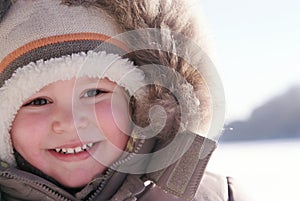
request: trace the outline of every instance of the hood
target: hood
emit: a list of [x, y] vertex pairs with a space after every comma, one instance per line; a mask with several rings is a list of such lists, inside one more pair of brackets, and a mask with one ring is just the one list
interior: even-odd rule
[[[198, 8], [192, 1], [170, 0], [155, 0], [150, 2], [146, 0], [120, 1], [105, 0], [101, 1], [49, 0], [33, 1], [18, 0], [13, 3], [2, 4], [0, 10], [2, 19], [0, 29], [0, 98], [1, 115], [0, 136], [0, 158], [14, 165], [13, 151], [9, 134], [10, 127], [22, 101], [46, 85], [61, 79], [70, 79], [70, 77], [87, 75], [97, 77], [107, 77], [124, 87], [131, 94], [132, 117], [136, 130], [131, 146], [136, 146], [135, 141], [141, 141], [153, 138], [160, 140], [157, 147], [164, 148], [182, 140], [180, 133], [191, 131], [197, 135], [217, 141], [222, 129], [224, 117], [224, 94], [221, 82], [211, 57], [209, 37], [205, 24], [202, 22], [203, 16], [198, 15]], [[85, 67], [103, 60], [107, 61], [105, 65], [120, 70], [81, 70]], [[40, 80], [39, 84], [31, 82], [31, 86], [26, 83], [36, 79]], [[19, 98], [15, 100], [16, 90], [20, 91]], [[45, 75], [38, 79], [40, 73]], [[9, 12], [3, 12], [10, 7]], [[58, 73], [52, 75], [52, 70]], [[115, 79], [114, 74], [120, 75]]]

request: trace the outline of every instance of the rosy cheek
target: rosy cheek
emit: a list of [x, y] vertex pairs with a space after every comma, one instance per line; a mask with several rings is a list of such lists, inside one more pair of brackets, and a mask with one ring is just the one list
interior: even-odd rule
[[104, 101], [100, 103], [95, 105], [95, 110], [97, 117], [98, 124], [103, 132], [106, 138], [112, 143], [116, 146], [121, 149], [124, 149], [125, 144], [127, 143], [128, 137], [130, 133], [129, 132], [129, 122], [127, 117], [126, 119], [126, 114], [123, 113], [126, 112], [121, 105], [114, 105], [114, 109], [112, 111], [112, 106], [110, 100], [107, 101]]
[[40, 144], [41, 140], [40, 139], [43, 135], [43, 134], [47, 132], [45, 122], [47, 122], [43, 116], [37, 114], [35, 115], [28, 115], [20, 113], [15, 119], [12, 125], [11, 135], [13, 143], [15, 147], [15, 148], [26, 149], [28, 148], [26, 147], [32, 147], [34, 143], [36, 148], [36, 145]]

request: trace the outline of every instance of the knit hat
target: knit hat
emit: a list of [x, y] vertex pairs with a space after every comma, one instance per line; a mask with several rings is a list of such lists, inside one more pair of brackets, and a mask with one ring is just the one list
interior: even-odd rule
[[[139, 128], [155, 130], [154, 134], [174, 133], [188, 129], [217, 140], [219, 131], [222, 126], [224, 114], [222, 86], [214, 68], [204, 50], [199, 51], [199, 44], [190, 41], [191, 36], [198, 35], [191, 39], [198, 39], [199, 35], [191, 29], [190, 34], [184, 33], [180, 29], [178, 34], [172, 32], [179, 28], [183, 30], [184, 18], [181, 27], [171, 27], [171, 21], [167, 18], [161, 21], [146, 21], [159, 10], [163, 11], [157, 6], [163, 6], [170, 9], [172, 5], [160, 5], [158, 1], [151, 1], [151, 5], [144, 5], [149, 12], [147, 17], [140, 9], [139, 14], [135, 13], [133, 9], [139, 9], [137, 5], [143, 2], [129, 1], [129, 5], [123, 2], [98, 1], [64, 1], [73, 5], [80, 4], [85, 6], [69, 6], [62, 4], [60, 0], [47, 0], [31, 1], [17, 0], [11, 7], [2, 20], [0, 26], [0, 109], [1, 113], [0, 122], [0, 158], [11, 164], [15, 164], [12, 145], [9, 133], [14, 118], [23, 101], [47, 85], [59, 80], [66, 80], [76, 77], [87, 76], [95, 78], [108, 78], [126, 89], [130, 96], [134, 96], [134, 110], [136, 114], [133, 120]], [[136, 95], [139, 90], [146, 86], [150, 86], [147, 91], [152, 93], [142, 95], [148, 99], [138, 100]], [[180, 123], [168, 125], [167, 121]], [[195, 81], [194, 77], [198, 77], [200, 81]], [[185, 20], [192, 19], [185, 16]], [[132, 10], [127, 9], [131, 6]]]
[[[124, 87], [125, 87], [131, 95], [143, 80], [143, 73], [135, 68], [135, 66], [127, 59], [123, 59], [116, 53], [125, 51], [125, 47], [113, 40], [109, 41], [110, 37], [116, 35], [120, 32], [119, 28], [113, 20], [106, 14], [98, 9], [92, 9], [81, 7], [73, 7], [71, 10], [69, 7], [60, 5], [60, 1], [47, 1], [43, 0], [34, 2], [22, 1], [18, 1], [14, 4], [1, 23], [0, 38], [0, 62], [1, 73], [0, 78], [1, 89], [0, 94], [1, 112], [0, 127], [1, 131], [0, 140], [0, 158], [11, 163], [14, 161], [12, 147], [9, 132], [13, 119], [24, 100], [32, 95], [48, 84], [60, 80], [65, 80], [85, 75], [100, 78], [106, 77]], [[105, 51], [94, 50], [103, 43], [106, 43]]]

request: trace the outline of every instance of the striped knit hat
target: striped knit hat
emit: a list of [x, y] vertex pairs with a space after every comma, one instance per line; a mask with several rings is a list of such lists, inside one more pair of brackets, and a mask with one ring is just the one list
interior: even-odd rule
[[113, 19], [100, 9], [96, 8], [86, 8], [81, 6], [71, 7], [65, 5], [61, 5], [61, 1], [57, 0], [50, 0], [29, 1], [19, 0], [14, 3], [2, 21], [0, 27], [0, 109], [1, 113], [0, 120], [0, 158], [12, 164], [15, 164], [9, 132], [13, 120], [23, 101], [35, 93], [48, 84], [60, 80], [66, 80], [74, 77], [85, 76], [100, 78], [106, 77], [124, 87], [131, 95], [140, 86], [142, 85], [144, 76], [142, 71], [137, 69], [130, 61], [121, 57], [126, 51], [126, 47], [118, 41], [111, 38], [120, 33], [120, 29]]

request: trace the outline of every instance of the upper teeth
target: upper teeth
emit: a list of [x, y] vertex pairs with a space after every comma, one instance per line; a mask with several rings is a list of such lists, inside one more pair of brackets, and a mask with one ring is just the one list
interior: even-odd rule
[[80, 146], [73, 148], [57, 148], [53, 150], [57, 152], [59, 152], [57, 153], [70, 154], [78, 153], [89, 150], [94, 144], [95, 143], [89, 143], [87, 144], [82, 145], [84, 146]]

